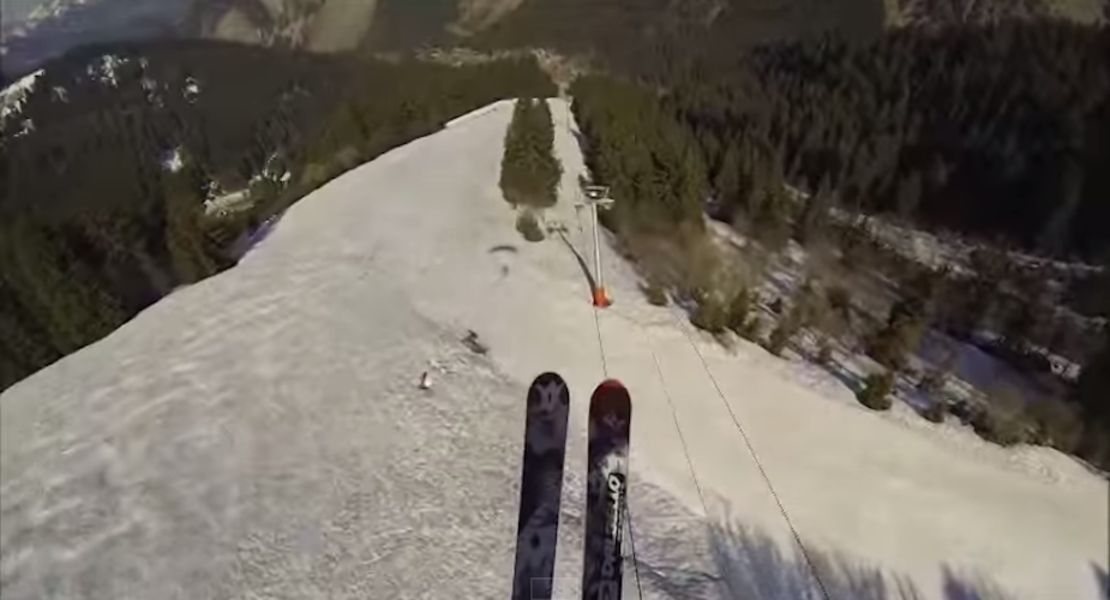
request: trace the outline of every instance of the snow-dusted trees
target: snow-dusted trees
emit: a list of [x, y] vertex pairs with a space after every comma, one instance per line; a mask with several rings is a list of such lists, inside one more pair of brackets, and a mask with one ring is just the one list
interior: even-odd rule
[[[5, 131], [0, 147], [0, 388], [103, 336], [180, 284], [195, 282], [234, 262], [229, 250], [253, 226], [281, 211], [323, 181], [391, 148], [438, 129], [446, 121], [506, 96], [552, 94], [555, 87], [534, 61], [500, 61], [456, 67], [418, 61], [393, 63], [320, 56], [195, 41], [132, 46], [120, 52], [126, 64], [118, 71], [118, 86], [107, 87], [84, 76], [92, 49], [71, 53], [48, 66], [49, 84], [28, 98], [24, 113], [36, 123], [35, 131], [17, 137]], [[278, 165], [290, 177], [288, 186], [253, 185], [251, 210], [216, 220], [203, 215], [207, 179], [234, 180], [244, 184]], [[183, 72], [199, 90], [191, 102], [181, 96]], [[176, 170], [163, 164], [168, 149], [187, 158]], [[69, 102], [59, 102], [51, 96], [51, 86], [65, 86]]]

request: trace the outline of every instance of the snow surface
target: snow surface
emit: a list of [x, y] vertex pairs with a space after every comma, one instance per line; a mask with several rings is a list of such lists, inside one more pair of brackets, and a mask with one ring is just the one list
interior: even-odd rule
[[[0, 592], [6, 600], [54, 598], [506, 598], [511, 584], [526, 385], [540, 372], [554, 369], [569, 381], [573, 399], [556, 576], [557, 598], [579, 598], [586, 397], [606, 375], [623, 379], [633, 394], [630, 515], [638, 568], [626, 567], [625, 598], [670, 598], [821, 599], [779, 508], [784, 505], [831, 598], [1097, 598], [1108, 555], [1107, 483], [1062, 454], [1035, 448], [968, 454], [935, 430], [862, 410], [832, 378], [743, 343], [730, 350], [691, 331], [672, 310], [647, 305], [631, 268], [607, 250], [606, 278], [616, 305], [595, 314], [575, 251], [590, 257], [589, 236], [572, 209], [581, 162], [565, 102], [551, 101], [564, 173], [560, 201], [545, 222], [566, 225], [568, 245], [557, 236], [529, 245], [514, 229], [514, 215], [496, 185], [511, 104], [503, 102], [344, 174], [294, 206], [234, 269], [170, 295], [109, 336], [10, 388], [0, 399]], [[490, 349], [488, 357], [471, 353], [459, 341], [471, 328]], [[1044, 470], [1014, 469], [998, 456], [1008, 452]], [[433, 391], [417, 388], [424, 370], [437, 380]]]

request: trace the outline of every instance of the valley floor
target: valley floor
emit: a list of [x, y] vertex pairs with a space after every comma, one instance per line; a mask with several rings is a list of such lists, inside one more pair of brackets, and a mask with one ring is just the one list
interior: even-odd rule
[[[693, 331], [675, 310], [647, 305], [631, 268], [606, 248], [606, 275], [615, 306], [595, 313], [576, 253], [591, 257], [587, 221], [573, 209], [582, 161], [566, 103], [552, 100], [558, 154], [564, 166], [560, 204], [546, 218], [568, 230], [536, 245], [523, 241], [496, 184], [511, 103], [497, 104], [341, 176], [296, 204], [236, 268], [169, 296], [108, 337], [10, 388], [0, 399], [0, 595], [6, 598], [505, 598], [511, 588], [525, 388], [540, 371], [558, 371], [569, 382], [573, 400], [556, 575], [558, 598], [579, 598], [586, 399], [605, 376], [620, 378], [633, 394], [630, 516], [636, 560], [626, 568], [625, 598], [642, 598], [835, 599], [1100, 598], [1108, 570], [1107, 483], [1068, 457], [1042, 448], [997, 449], [951, 442], [952, 432], [866, 411], [832, 376], [741, 343], [730, 351]], [[459, 342], [471, 329], [491, 348], [488, 356], [475, 355]], [[416, 387], [423, 371], [433, 374], [433, 390]]]

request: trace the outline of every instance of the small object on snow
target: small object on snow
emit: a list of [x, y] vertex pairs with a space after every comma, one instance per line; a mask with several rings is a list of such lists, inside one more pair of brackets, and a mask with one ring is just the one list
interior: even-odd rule
[[431, 389], [432, 385], [432, 380], [428, 371], [424, 371], [419, 384], [419, 388], [423, 390], [427, 390]]
[[478, 354], [485, 355], [488, 351], [488, 347], [481, 343], [478, 338], [478, 334], [472, 330], [468, 330], [467, 335], [463, 338], [462, 343], [472, 351]]

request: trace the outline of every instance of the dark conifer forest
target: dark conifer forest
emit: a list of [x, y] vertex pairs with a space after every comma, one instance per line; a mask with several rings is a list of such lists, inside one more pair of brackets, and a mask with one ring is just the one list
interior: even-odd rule
[[[552, 84], [533, 62], [500, 62], [461, 68], [414, 62], [391, 63], [321, 56], [204, 42], [87, 48], [48, 65], [21, 113], [35, 128], [25, 133], [14, 123], [4, 129], [0, 203], [0, 386], [7, 387], [35, 370], [103, 336], [176, 287], [203, 279], [235, 263], [237, 249], [254, 227], [329, 178], [384, 151], [441, 127], [447, 120], [498, 99], [525, 94], [545, 96], [553, 92]], [[243, 188], [255, 202], [249, 211], [219, 216], [205, 214], [204, 199]], [[173, 169], [166, 165], [175, 157], [181, 162]]]
[[1013, 23], [998, 26], [948, 29], [937, 32], [898, 29], [873, 42], [854, 43], [828, 38], [759, 47], [744, 64], [718, 79], [676, 87], [667, 100], [699, 140], [719, 192], [727, 202], [741, 202], [753, 180], [765, 179], [767, 169], [779, 169], [789, 183], [814, 195], [824, 186], [847, 208], [894, 215], [911, 222], [1004, 240], [1048, 254], [1096, 260], [1110, 251], [1110, 237], [1104, 224], [1110, 221], [1110, 177], [1103, 166], [1110, 163], [1110, 32], [1061, 22]]
[[553, 152], [554, 133], [551, 113], [546, 101], [526, 97], [518, 99], [514, 107], [513, 118], [507, 131], [499, 185], [506, 200], [515, 207], [522, 206], [541, 208], [555, 206], [561, 167]]
[[[1110, 251], [1110, 30], [1051, 21], [933, 30], [901, 29], [871, 40], [851, 41], [833, 35], [762, 45], [724, 62], [719, 57], [678, 77], [666, 70], [639, 75], [619, 70], [580, 78], [571, 88], [577, 119], [587, 140], [586, 159], [595, 178], [612, 186], [618, 202], [605, 221], [649, 275], [705, 269], [705, 259], [686, 241], [702, 227], [702, 212], [733, 223], [741, 222], [768, 248], [781, 248], [792, 237], [807, 245], [831, 237], [847, 263], [866, 245], [870, 264], [851, 267], [862, 273], [873, 267], [895, 284], [896, 309], [913, 306], [907, 326], [878, 328], [868, 345], [874, 358], [901, 370], [905, 354], [929, 326], [971, 343], [982, 329], [997, 331], [1003, 340], [985, 348], [1023, 372], [1047, 371], [1047, 361], [1029, 348], [1042, 348], [1087, 365], [1082, 381], [1070, 396], [1086, 421], [1085, 433], [1049, 436], [1066, 452], [1075, 447], [1058, 441], [1069, 436], [1092, 461], [1110, 465], [1110, 423], [1104, 415], [1109, 392], [1099, 374], [1107, 350], [1097, 331], [1107, 303], [1105, 279], [1096, 266], [1074, 282], [1072, 295], [1051, 291], [1049, 281], [1061, 275], [1005, 259], [1005, 250], [1105, 266]], [[867, 213], [910, 228], [953, 232], [982, 246], [971, 255], [970, 272], [937, 271], [894, 254], [845, 221]], [[701, 281], [688, 286], [680, 275], [668, 282], [702, 309], [712, 304]], [[658, 251], [659, 239], [680, 240], [686, 259], [677, 267]], [[988, 437], [1003, 428], [989, 422], [981, 427]]]

